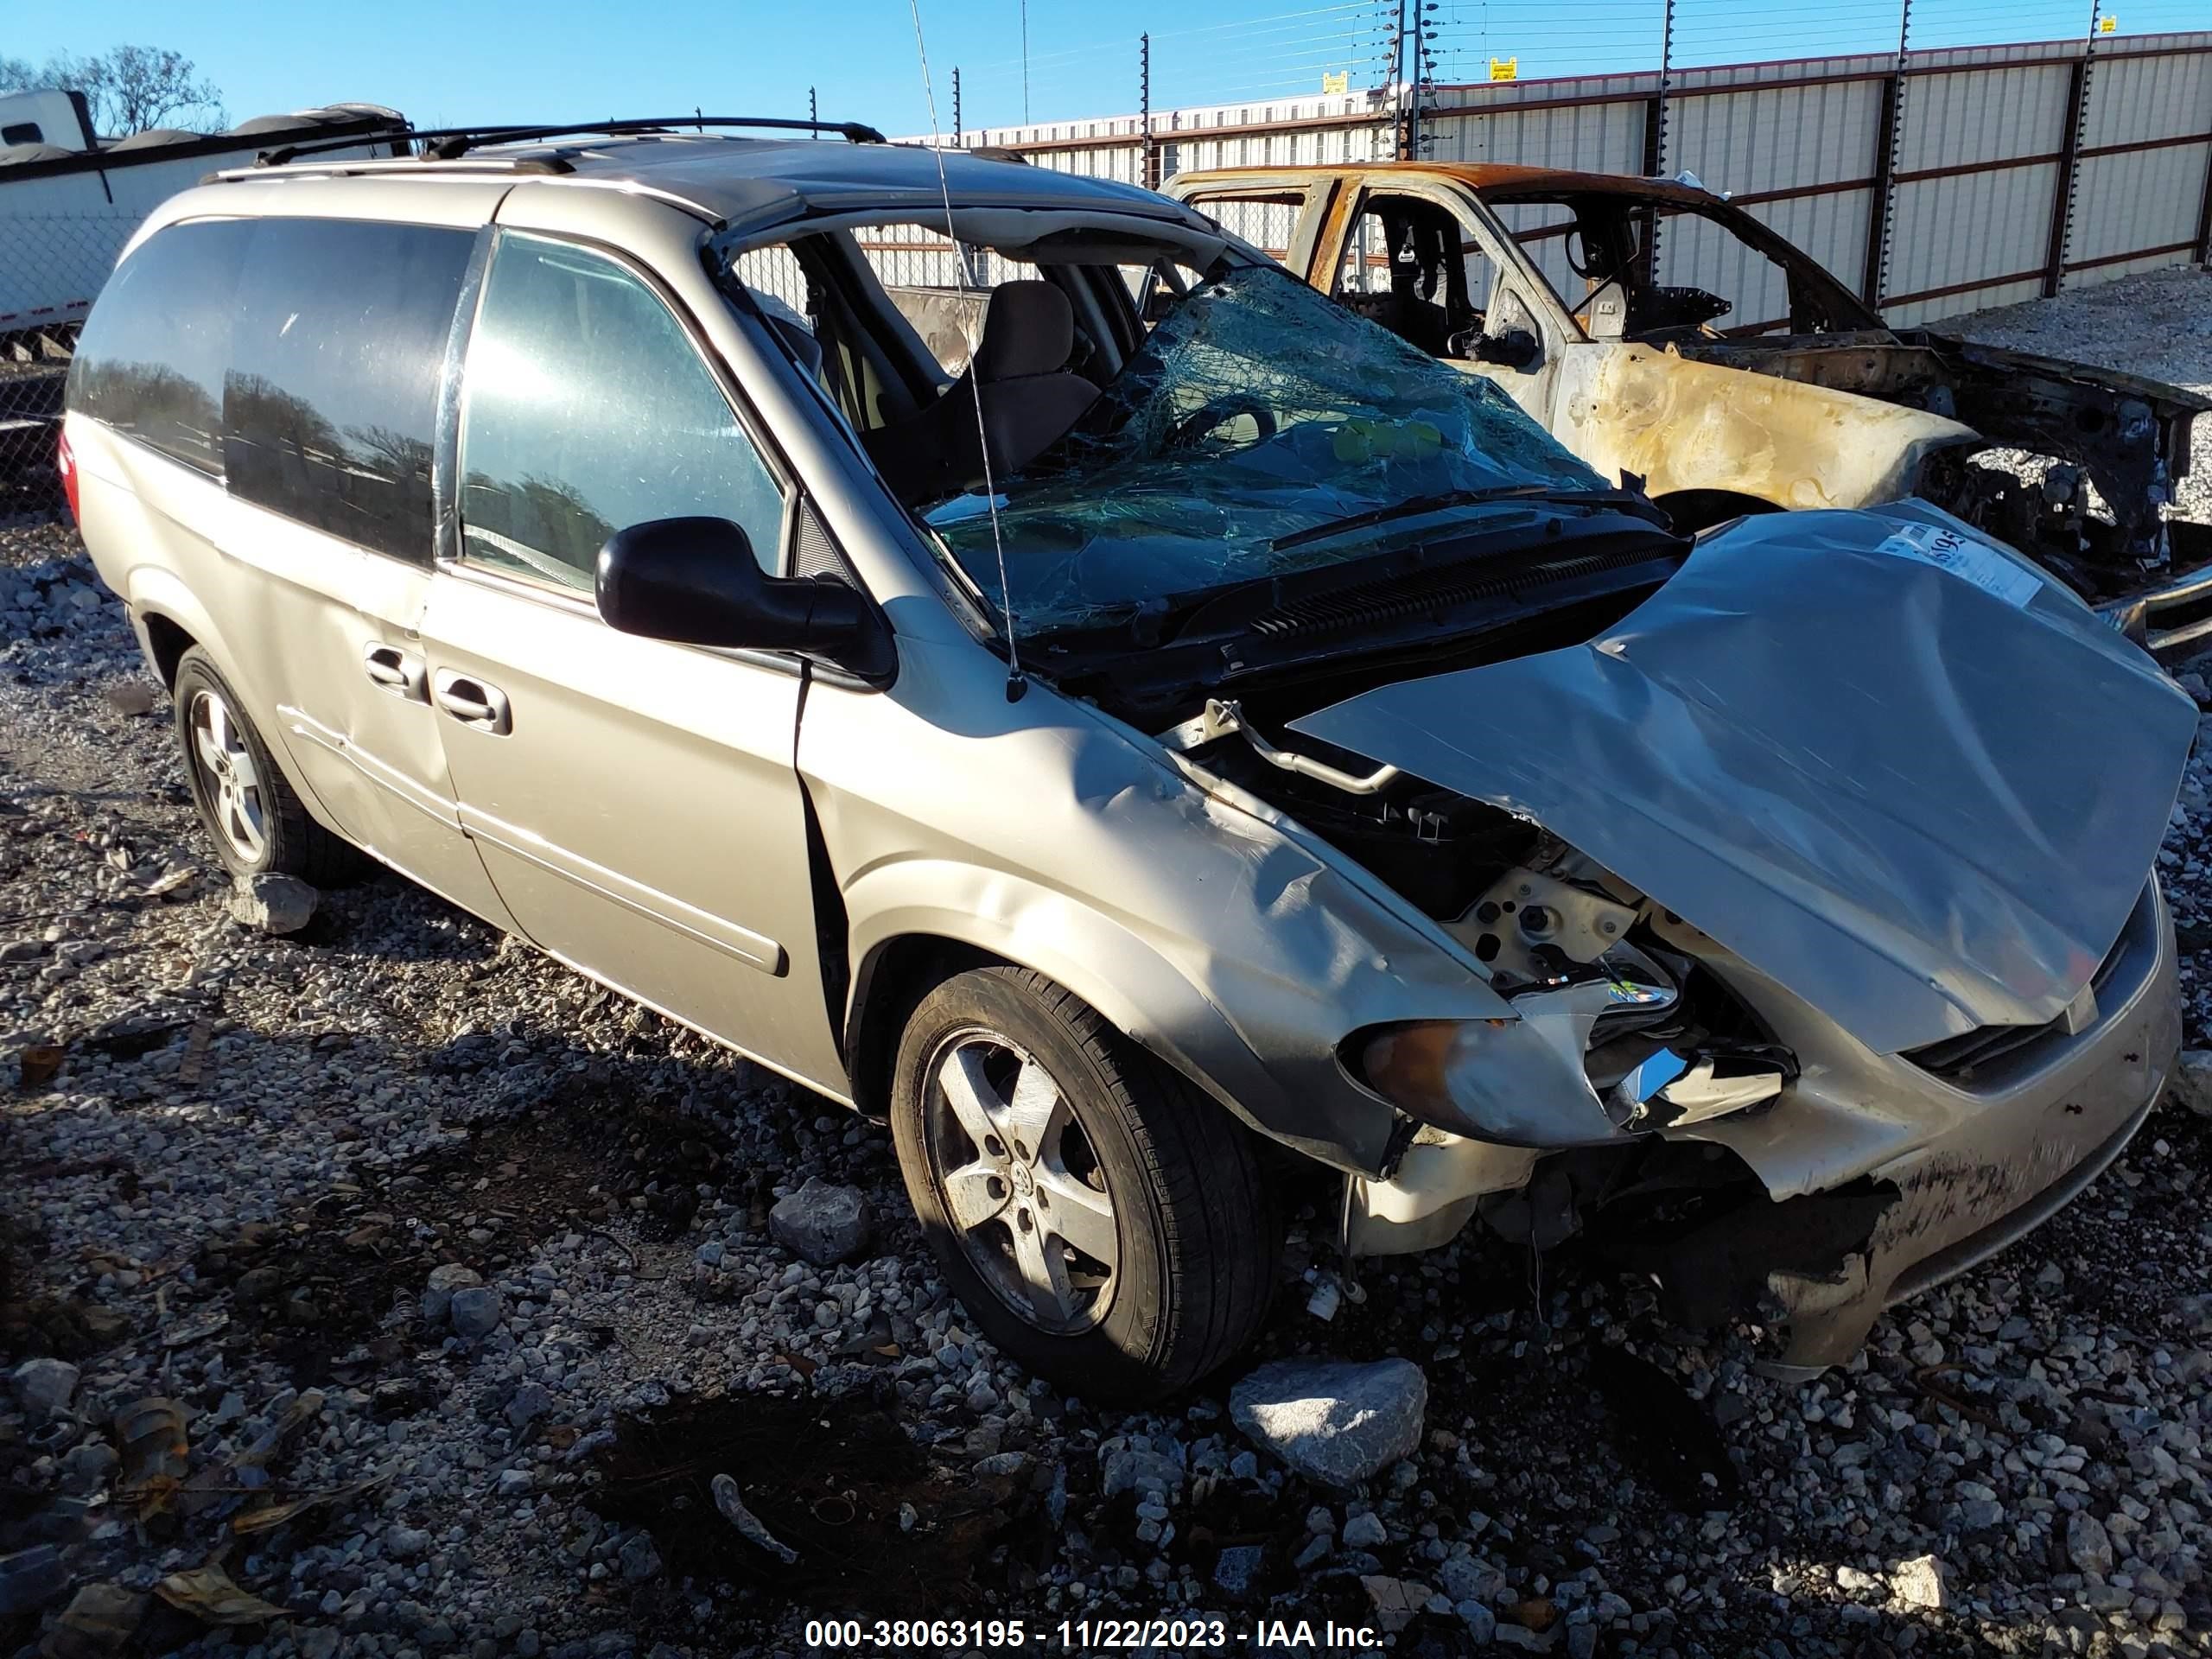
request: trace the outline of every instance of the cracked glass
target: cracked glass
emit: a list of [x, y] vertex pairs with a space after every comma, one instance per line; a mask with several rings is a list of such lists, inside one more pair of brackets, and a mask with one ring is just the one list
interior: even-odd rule
[[979, 490], [942, 501], [925, 516], [971, 581], [1024, 637], [1112, 624], [1236, 583], [1365, 557], [1421, 533], [1411, 516], [1327, 533], [1325, 527], [1422, 499], [1525, 489], [1601, 493], [1608, 487], [1486, 379], [1449, 368], [1271, 266], [1218, 269], [1164, 320], [1068, 436], [999, 489], [1007, 592], [1001, 594], [988, 500]]

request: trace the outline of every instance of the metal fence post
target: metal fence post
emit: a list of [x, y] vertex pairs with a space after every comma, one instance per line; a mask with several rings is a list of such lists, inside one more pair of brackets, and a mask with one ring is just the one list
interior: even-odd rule
[[1149, 36], [1147, 31], [1140, 35], [1140, 135], [1139, 182], [1147, 188], [1157, 189], [1160, 182], [1155, 170], [1151, 128], [1149, 99]]
[[2092, 0], [2088, 30], [2081, 55], [2074, 62], [2069, 79], [2066, 127], [2063, 136], [2047, 259], [2043, 282], [2044, 297], [2056, 296], [2062, 289], [2065, 268], [2071, 245], [2080, 151], [2086, 131], [2101, 0]]
[[1902, 139], [1907, 85], [1911, 0], [1901, 0], [1900, 29], [1895, 68], [1884, 86], [1877, 128], [1868, 238], [1861, 293], [1869, 306], [1879, 310], [1887, 279], [1893, 229], [1896, 162]]
[[1396, 23], [1391, 50], [1391, 70], [1394, 86], [1394, 159], [1412, 160], [1410, 122], [1412, 118], [1410, 99], [1407, 98], [1405, 74], [1408, 8], [1412, 0], [1399, 0]]
[[[1667, 145], [1675, 0], [1662, 0], [1662, 38], [1657, 93], [1647, 109], [1645, 146], [1648, 175], [1656, 177], [1663, 175], [1667, 166]], [[1643, 255], [1643, 277], [1647, 285], [1658, 283], [1661, 219], [1656, 209], [1649, 213], [1649, 229]]]

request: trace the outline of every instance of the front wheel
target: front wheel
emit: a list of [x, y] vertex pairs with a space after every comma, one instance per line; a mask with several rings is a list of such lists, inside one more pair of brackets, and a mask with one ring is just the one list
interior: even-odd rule
[[1220, 1106], [1128, 1040], [1071, 993], [1030, 970], [1005, 967], [963, 972], [931, 991], [908, 1020], [897, 1056], [891, 1101], [893, 1135], [907, 1189], [938, 1264], [978, 1325], [1003, 1351], [1070, 1391], [1092, 1397], [1152, 1398], [1185, 1388], [1230, 1358], [1259, 1326], [1273, 1287], [1281, 1238], [1251, 1135]]

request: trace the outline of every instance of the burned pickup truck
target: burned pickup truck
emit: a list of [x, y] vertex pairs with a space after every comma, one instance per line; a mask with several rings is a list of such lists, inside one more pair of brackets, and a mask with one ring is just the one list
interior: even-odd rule
[[[1981, 345], [1929, 330], [1891, 328], [1840, 279], [1749, 213], [1695, 183], [1504, 165], [1409, 163], [1203, 171], [1178, 176], [1166, 189], [1282, 261], [1313, 285], [1425, 350], [1493, 379], [1577, 455], [1606, 475], [1635, 474], [1684, 531], [1771, 508], [1862, 507], [1918, 495], [2028, 553], [2157, 650], [2212, 633], [2212, 580], [2175, 577], [2212, 559], [2212, 526], [2171, 517], [2175, 484], [2189, 466], [2190, 424], [2212, 400], [2135, 376]], [[1714, 285], [1659, 282], [1661, 272]]]

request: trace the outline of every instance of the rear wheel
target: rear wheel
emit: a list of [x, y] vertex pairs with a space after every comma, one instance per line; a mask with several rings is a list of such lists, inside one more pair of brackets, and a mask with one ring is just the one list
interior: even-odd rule
[[1229, 1359], [1258, 1328], [1272, 1289], [1280, 1238], [1252, 1137], [1222, 1108], [1128, 1040], [1071, 994], [1034, 972], [1007, 967], [964, 972], [931, 991], [910, 1016], [897, 1056], [892, 1095], [893, 1130], [907, 1188], [937, 1260], [976, 1322], [1001, 1350], [1070, 1390], [1089, 1396], [1152, 1397], [1186, 1387]]
[[274, 760], [237, 696], [202, 649], [194, 645], [180, 658], [174, 684], [175, 718], [192, 798], [221, 861], [235, 878], [272, 873], [290, 875], [318, 886], [334, 886], [359, 868], [359, 856], [349, 845], [314, 822]]

